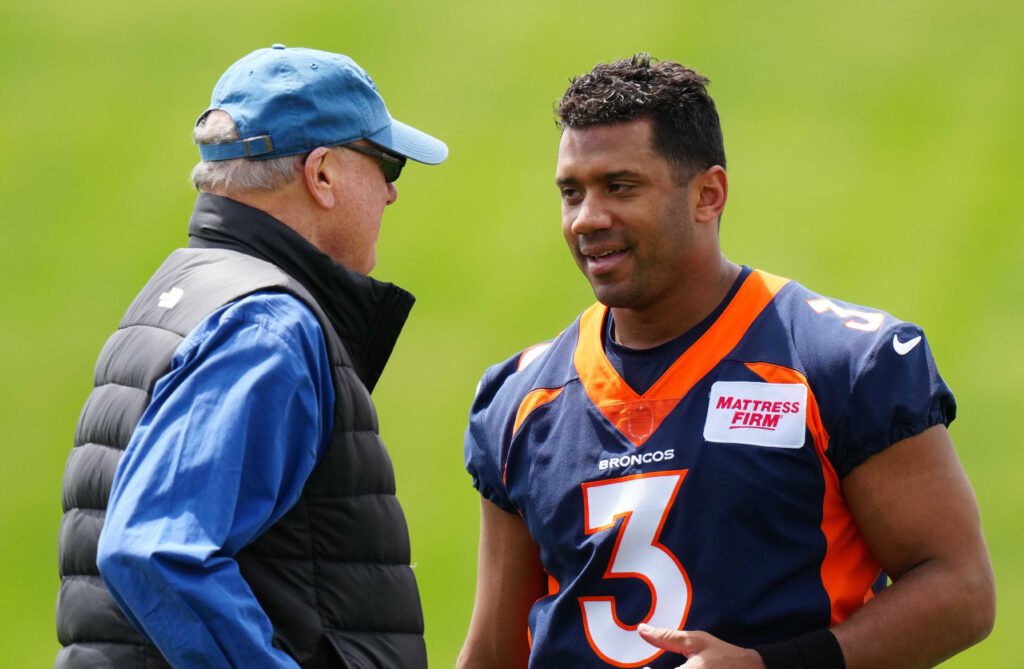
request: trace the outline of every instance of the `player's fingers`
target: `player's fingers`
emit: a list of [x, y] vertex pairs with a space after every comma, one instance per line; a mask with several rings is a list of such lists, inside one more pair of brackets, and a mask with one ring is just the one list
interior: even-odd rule
[[677, 634], [670, 630], [663, 628], [656, 628], [646, 624], [642, 623], [638, 626], [637, 631], [644, 640], [660, 648], [671, 650], [677, 650], [676, 646], [679, 642], [677, 639]]
[[689, 632], [664, 628], [656, 628], [642, 623], [638, 628], [639, 635], [649, 643], [657, 647], [679, 653], [687, 657], [699, 652], [707, 645], [700, 632]]

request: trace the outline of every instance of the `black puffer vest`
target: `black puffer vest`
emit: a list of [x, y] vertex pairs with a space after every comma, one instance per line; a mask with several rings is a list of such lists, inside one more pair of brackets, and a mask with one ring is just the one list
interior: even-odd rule
[[[96, 547], [116, 465], [149, 401], [155, 382], [168, 371], [174, 351], [185, 336], [212, 311], [240, 297], [263, 289], [288, 292], [305, 302], [321, 322], [331, 363], [336, 397], [333, 438], [323, 458], [306, 483], [301, 499], [268, 531], [236, 555], [242, 573], [274, 625], [274, 642], [306, 668], [426, 668], [422, 613], [410, 559], [407, 526], [397, 500], [391, 461], [378, 435], [376, 412], [369, 396], [412, 304], [412, 297], [397, 287], [355, 274], [327, 258], [284, 225], [264, 213], [224, 198], [201, 194], [190, 227], [192, 248], [175, 251], [138, 295], [98, 357], [94, 388], [83, 408], [65, 472], [59, 550], [61, 581], [57, 607], [58, 638], [64, 647], [57, 656], [56, 667], [167, 667], [159, 652], [126, 619], [103, 584], [96, 566]], [[357, 360], [353, 348], [365, 354]]]

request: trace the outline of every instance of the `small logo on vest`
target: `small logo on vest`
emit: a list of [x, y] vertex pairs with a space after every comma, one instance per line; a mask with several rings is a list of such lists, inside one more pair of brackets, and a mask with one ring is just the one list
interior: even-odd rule
[[183, 296], [184, 292], [181, 288], [174, 286], [170, 291], [162, 293], [159, 297], [158, 304], [158, 308], [170, 309], [176, 306]]

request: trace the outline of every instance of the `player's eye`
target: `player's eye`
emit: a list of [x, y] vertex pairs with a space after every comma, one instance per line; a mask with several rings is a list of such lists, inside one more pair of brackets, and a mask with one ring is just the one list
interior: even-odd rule
[[561, 197], [564, 202], [571, 203], [577, 201], [581, 198], [581, 192], [576, 187], [560, 187], [560, 193]]

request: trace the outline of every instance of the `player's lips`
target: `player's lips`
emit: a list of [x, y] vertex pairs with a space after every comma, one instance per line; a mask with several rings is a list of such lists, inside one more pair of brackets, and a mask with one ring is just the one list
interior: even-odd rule
[[612, 247], [580, 249], [581, 253], [586, 260], [587, 268], [591, 274], [601, 274], [610, 271], [624, 258], [627, 253], [628, 249], [620, 246]]

